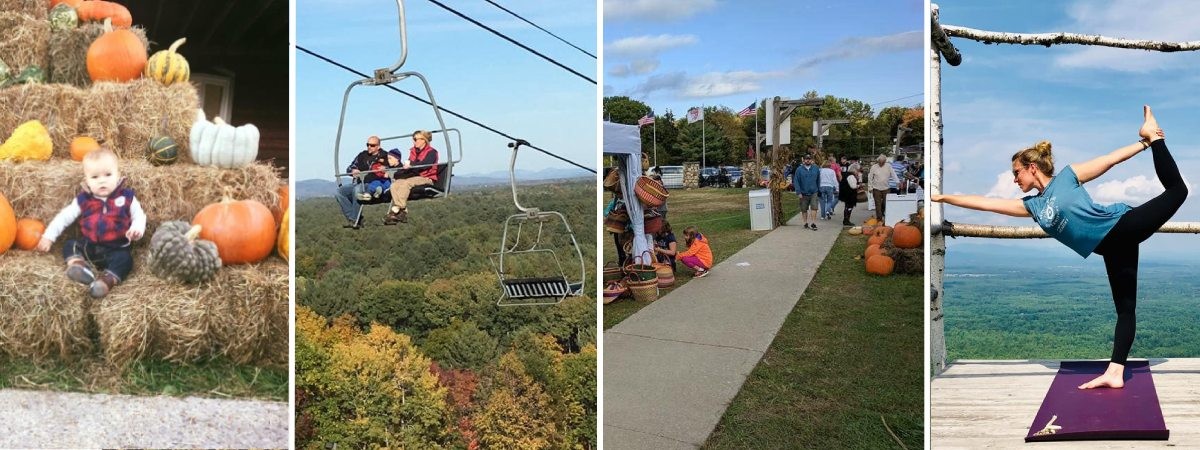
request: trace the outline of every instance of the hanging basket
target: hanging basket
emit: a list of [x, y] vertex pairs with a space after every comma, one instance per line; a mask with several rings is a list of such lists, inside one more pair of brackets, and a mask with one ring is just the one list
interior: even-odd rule
[[635, 184], [635, 196], [645, 205], [651, 207], [658, 207], [664, 204], [669, 195], [669, 193], [663, 185], [650, 177], [643, 176], [638, 178]]
[[612, 281], [607, 284], [603, 291], [603, 304], [607, 304], [611, 303], [627, 293], [628, 289], [620, 279], [615, 281]]
[[612, 210], [605, 218], [604, 223], [604, 227], [606, 231], [614, 233], [621, 233], [625, 231], [629, 222], [629, 216], [626, 208], [622, 205]]
[[616, 168], [612, 168], [605, 177], [603, 181], [603, 189], [610, 191], [616, 191], [620, 180], [619, 172]]
[[662, 216], [655, 213], [648, 213], [644, 218], [643, 226], [644, 228], [644, 232], [648, 234], [656, 234], [662, 231], [664, 225], [664, 221]]
[[673, 286], [674, 282], [675, 282], [674, 271], [669, 263], [654, 263], [652, 265], [656, 268], [657, 282], [657, 286], [660, 288], [665, 288]]
[[641, 281], [633, 280], [628, 281], [627, 286], [636, 301], [645, 302], [652, 302], [658, 299], [658, 283], [656, 279], [655, 279]]

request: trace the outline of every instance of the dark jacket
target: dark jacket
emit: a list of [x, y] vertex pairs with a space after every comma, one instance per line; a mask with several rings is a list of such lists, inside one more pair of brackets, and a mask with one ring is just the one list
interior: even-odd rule
[[[358, 154], [346, 169], [346, 173], [349, 173], [356, 169], [363, 172], [371, 171], [373, 165], [378, 163], [386, 166], [387, 163], [386, 158], [387, 153], [383, 151], [379, 151], [376, 155], [371, 155], [367, 150], [363, 150]], [[359, 182], [360, 180], [356, 178], [355, 183]]]

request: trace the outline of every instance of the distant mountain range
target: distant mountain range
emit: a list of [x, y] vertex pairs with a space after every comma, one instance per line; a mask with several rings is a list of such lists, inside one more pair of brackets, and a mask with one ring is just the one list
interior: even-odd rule
[[[578, 169], [545, 169], [538, 171], [528, 171], [518, 170], [516, 174], [519, 183], [537, 182], [551, 180], [567, 180], [594, 179], [591, 174]], [[456, 174], [453, 179], [453, 188], [470, 187], [480, 187], [504, 185], [509, 183], [508, 171], [497, 171], [483, 174]], [[327, 197], [332, 197], [337, 187], [336, 183], [330, 180], [322, 179], [309, 179], [296, 182], [296, 197], [301, 200], [310, 198]]]

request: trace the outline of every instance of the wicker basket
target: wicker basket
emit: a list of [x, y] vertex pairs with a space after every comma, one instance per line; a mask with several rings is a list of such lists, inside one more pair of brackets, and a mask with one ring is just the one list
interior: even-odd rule
[[646, 234], [656, 234], [662, 231], [664, 227], [664, 221], [662, 216], [656, 213], [648, 213], [644, 218], [643, 227]]
[[651, 207], [658, 207], [664, 204], [669, 195], [669, 193], [661, 183], [649, 177], [641, 176], [635, 184], [635, 196], [645, 205]]
[[639, 281], [630, 279], [627, 283], [628, 288], [636, 301], [649, 302], [657, 300], [658, 296], [658, 283], [656, 278], [651, 280]]
[[[655, 267], [650, 263], [645, 264], [630, 264], [625, 266], [624, 270], [631, 280], [638, 281], [657, 280], [657, 273]], [[653, 262], [653, 256], [650, 251], [645, 251], [641, 254], [646, 256], [641, 261]]]
[[618, 263], [612, 262], [606, 262], [603, 268], [603, 282], [607, 284], [608, 282], [619, 281], [624, 278], [624, 270], [620, 267]]
[[607, 304], [611, 303], [627, 293], [628, 289], [621, 280], [617, 280], [608, 283], [603, 291], [603, 304]]
[[622, 206], [611, 211], [605, 218], [604, 223], [604, 227], [606, 231], [614, 233], [621, 233], [625, 231], [629, 221], [629, 216], [627, 210]]
[[653, 266], [655, 267], [657, 276], [657, 286], [660, 288], [665, 288], [673, 286], [674, 282], [675, 282], [674, 271], [669, 263], [654, 263]]
[[620, 181], [619, 171], [615, 168], [612, 168], [605, 177], [603, 181], [603, 189], [610, 191], [615, 191]]

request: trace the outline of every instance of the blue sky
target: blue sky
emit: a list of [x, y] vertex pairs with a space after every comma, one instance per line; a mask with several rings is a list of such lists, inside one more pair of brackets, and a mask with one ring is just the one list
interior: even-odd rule
[[625, 0], [604, 1], [604, 96], [624, 95], [647, 103], [660, 115], [670, 109], [681, 118], [689, 107], [704, 105], [723, 105], [737, 112], [757, 99], [776, 96], [799, 98], [808, 90], [870, 102], [876, 112], [884, 107], [921, 105], [923, 98], [923, 2], [914, 0], [821, 2], [809, 1]]
[[[1138, 140], [1136, 132], [1141, 123], [1141, 104], [1150, 104], [1164, 130], [1173, 155], [1192, 193], [1172, 221], [1200, 221], [1195, 182], [1200, 179], [1200, 130], [1195, 126], [1196, 106], [1200, 104], [1200, 53], [1165, 53], [1068, 45], [1044, 46], [986, 45], [963, 39], [951, 39], [965, 58], [960, 67], [942, 66], [945, 158], [944, 192], [977, 194], [1016, 199], [1022, 195], [1011, 180], [1011, 154], [1044, 139], [1052, 142], [1057, 169], [1096, 157]], [[973, 1], [938, 1], [942, 23], [984, 30], [1031, 33], [1070, 32], [1128, 38], [1176, 41], [1200, 40], [1195, 18], [1200, 17], [1200, 2], [1169, 0], [1143, 1], [1124, 0], [1107, 2]], [[1123, 202], [1135, 206], [1163, 191], [1153, 171], [1151, 153], [1145, 152], [1117, 166], [1100, 178], [1084, 185], [1099, 203]], [[1143, 244], [1142, 259], [1191, 251], [1197, 247], [1196, 235], [1158, 235]], [[946, 219], [956, 222], [1034, 226], [1029, 218], [1013, 218], [946, 206]], [[962, 241], [1038, 247], [1064, 256], [1073, 252], [1052, 240], [1009, 241], [958, 239]]]
[[[597, 86], [519, 48], [429, 2], [406, 1], [409, 53], [402, 71], [417, 71], [426, 77], [439, 105], [584, 165], [594, 168], [597, 158]], [[399, 56], [399, 38], [395, 2], [376, 0], [296, 0], [295, 43], [365, 73], [394, 64]], [[344, 90], [358, 77], [297, 50], [295, 82], [295, 180], [334, 178], [333, 145]], [[338, 167], [343, 169], [354, 155], [364, 149], [367, 135], [395, 136], [437, 127], [432, 108], [383, 87], [359, 87], [352, 91]], [[504, 0], [500, 4], [591, 53], [597, 54], [597, 4], [593, 1], [558, 1]], [[443, 2], [445, 4], [525, 44], [596, 80], [597, 61], [485, 2]], [[443, 113], [447, 126], [462, 129], [464, 154], [455, 174], [476, 174], [507, 170], [509, 154], [504, 137]], [[573, 167], [537, 152], [521, 152], [519, 170], [568, 169]], [[393, 85], [423, 97], [422, 83], [412, 78]], [[435, 136], [434, 148], [444, 147], [439, 137]], [[580, 177], [589, 174], [575, 168]]]

